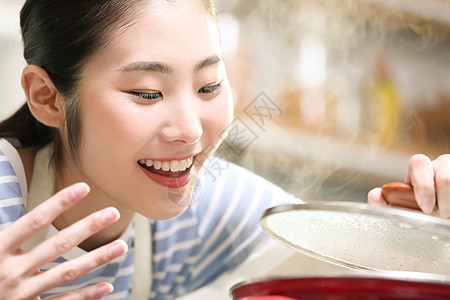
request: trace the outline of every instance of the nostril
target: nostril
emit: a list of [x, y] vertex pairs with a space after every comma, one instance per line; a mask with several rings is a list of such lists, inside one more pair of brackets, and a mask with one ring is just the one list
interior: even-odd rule
[[181, 142], [187, 144], [194, 144], [199, 141], [203, 134], [203, 129], [201, 123], [197, 120], [193, 120], [193, 117], [189, 122], [185, 117], [184, 122], [180, 117], [180, 119], [165, 127], [161, 131], [161, 135], [166, 141], [173, 142]]
[[172, 98], [170, 99], [174, 101], [166, 101], [170, 107], [167, 107], [169, 113], [162, 115], [163, 121], [160, 133], [161, 137], [167, 142], [176, 142], [186, 144], [193, 144], [198, 142], [203, 135], [202, 112], [203, 108], [197, 105], [197, 98], [191, 98], [184, 96], [186, 97]]

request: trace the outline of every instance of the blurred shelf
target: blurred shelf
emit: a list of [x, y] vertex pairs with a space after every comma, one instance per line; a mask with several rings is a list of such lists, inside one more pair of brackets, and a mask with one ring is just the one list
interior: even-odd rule
[[[368, 25], [378, 29], [385, 33], [389, 32], [393, 33], [397, 32], [403, 34], [424, 38], [433, 43], [448, 45], [450, 42], [450, 0], [348, 0], [343, 2], [347, 4], [346, 10], [355, 18], [361, 18], [365, 19]], [[333, 5], [339, 5], [340, 1]]]
[[287, 156], [295, 159], [311, 161], [317, 162], [325, 166], [329, 166], [335, 169], [359, 174], [385, 181], [403, 181], [407, 170], [409, 159], [411, 155], [402, 151], [397, 151], [381, 148], [377, 146], [365, 145], [357, 141], [347, 140], [312, 133], [304, 131], [287, 129], [274, 125], [268, 125], [265, 131], [260, 133], [253, 143], [250, 145], [250, 149], [261, 150], [283, 156]]
[[445, 24], [450, 25], [450, 1], [446, 0], [394, 0], [396, 1], [388, 0], [361, 0], [359, 1], [375, 4], [389, 9], [394, 10], [416, 16], [423, 19], [436, 21]]

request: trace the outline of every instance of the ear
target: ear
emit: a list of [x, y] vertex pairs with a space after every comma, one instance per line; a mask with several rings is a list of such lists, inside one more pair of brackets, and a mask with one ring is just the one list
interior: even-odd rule
[[45, 70], [35, 65], [27, 65], [22, 72], [21, 84], [27, 99], [27, 102], [31, 112], [37, 120], [46, 125], [52, 127], [61, 127], [64, 123], [65, 115], [62, 96], [58, 92], [56, 88]]

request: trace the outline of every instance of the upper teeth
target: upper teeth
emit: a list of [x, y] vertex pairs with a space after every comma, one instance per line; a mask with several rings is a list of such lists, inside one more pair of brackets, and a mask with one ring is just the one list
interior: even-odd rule
[[139, 160], [139, 164], [148, 166], [149, 167], [153, 166], [156, 170], [162, 169], [164, 171], [168, 171], [175, 172], [184, 171], [191, 166], [193, 162], [193, 157], [182, 160], [165, 161], [147, 160], [143, 159]]

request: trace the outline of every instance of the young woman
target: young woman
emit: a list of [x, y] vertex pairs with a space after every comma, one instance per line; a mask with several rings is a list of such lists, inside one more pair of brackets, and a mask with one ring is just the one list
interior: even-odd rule
[[[265, 241], [257, 223], [262, 211], [272, 205], [294, 201], [293, 197], [260, 178], [232, 164], [215, 180], [209, 180], [203, 169], [222, 139], [232, 116], [232, 102], [224, 64], [220, 50], [220, 40], [214, 8], [209, 0], [174, 0], [81, 0], [27, 0], [21, 12], [21, 24], [25, 58], [28, 64], [23, 70], [22, 85], [28, 103], [0, 127], [0, 195], [0, 299], [35, 299], [40, 296], [52, 299], [95, 299], [109, 293], [104, 299], [127, 299], [139, 289], [150, 299], [171, 299], [208, 284], [223, 273], [236, 267]], [[437, 200], [443, 216], [449, 217], [449, 159], [445, 155], [434, 162], [423, 156], [414, 156], [406, 179], [414, 185], [418, 201], [425, 212], [430, 212]], [[141, 263], [138, 244], [144, 250], [153, 252], [148, 268], [142, 255], [143, 273], [139, 273]], [[383, 203], [379, 188], [369, 194], [370, 203]], [[135, 240], [135, 230], [144, 232]], [[136, 212], [146, 218], [135, 219]], [[143, 274], [151, 268], [151, 274]]]

